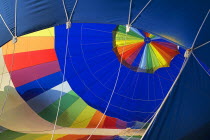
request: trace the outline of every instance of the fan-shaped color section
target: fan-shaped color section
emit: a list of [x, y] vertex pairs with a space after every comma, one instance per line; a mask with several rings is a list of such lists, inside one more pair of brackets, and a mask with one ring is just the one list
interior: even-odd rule
[[178, 48], [177, 45], [175, 45], [161, 38], [146, 32], [131, 27], [131, 29], [127, 34], [126, 31], [126, 27], [122, 25], [119, 25], [113, 32], [113, 50], [117, 56], [120, 62], [127, 67], [137, 72], [142, 72], [153, 73], [158, 69], [164, 67], [169, 67], [171, 61], [175, 56], [179, 54]]
[[[135, 121], [146, 122], [154, 113], [166, 95], [177, 75], [184, 59], [182, 49], [178, 50], [182, 52], [176, 56], [171, 62], [170, 67], [168, 67], [156, 70], [153, 74], [149, 73], [137, 72], [123, 65], [121, 66], [119, 77], [118, 74], [120, 63], [113, 49], [113, 30], [118, 26], [110, 24], [99, 24], [87, 23], [81, 24], [73, 24], [70, 31], [67, 62], [66, 69], [66, 78], [74, 92], [80, 96], [88, 105], [102, 112], [106, 109], [111, 95], [113, 91], [113, 97], [109, 105], [106, 115], [126, 121]], [[55, 47], [61, 69], [63, 71], [64, 62], [65, 58], [63, 54], [65, 54], [66, 38], [66, 31], [65, 25], [55, 27], [55, 32], [56, 36], [55, 41]], [[132, 31], [128, 35], [134, 34], [136, 32]], [[114, 89], [115, 82], [117, 87]], [[116, 79], [118, 79], [117, 84]]]
[[[23, 36], [19, 37], [14, 51], [14, 45], [10, 42], [6, 44], [2, 47], [4, 59], [5, 60], [6, 66], [10, 73], [13, 82], [16, 89], [21, 96], [39, 116], [50, 122], [54, 123], [58, 105], [60, 94], [62, 93], [62, 100], [59, 114], [58, 119], [58, 125], [67, 127], [76, 128], [94, 128], [97, 124], [103, 114], [89, 106], [72, 90], [67, 81], [62, 82], [63, 75], [59, 65], [57, 57], [54, 48], [54, 36], [55, 38], [54, 27]], [[122, 129], [134, 126], [138, 124], [138, 122], [128, 123], [112, 117], [105, 116], [99, 128], [105, 128]], [[61, 91], [62, 83], [64, 88], [63, 93]]]
[[[7, 135], [4, 133], [0, 135], [0, 138], [10, 140], [44, 140], [52, 138], [50, 134], [29, 134], [17, 133], [10, 131], [8, 131]], [[54, 140], [84, 140], [88, 138], [90, 136], [88, 135], [71, 135], [59, 134], [55, 134], [54, 136]], [[98, 135], [94, 135], [90, 138], [93, 140], [125, 140], [131, 137], [129, 136], [114, 136]], [[141, 136], [134, 136], [133, 135], [132, 140], [139, 140], [140, 137], [141, 139]], [[8, 139], [8, 135], [10, 136]]]

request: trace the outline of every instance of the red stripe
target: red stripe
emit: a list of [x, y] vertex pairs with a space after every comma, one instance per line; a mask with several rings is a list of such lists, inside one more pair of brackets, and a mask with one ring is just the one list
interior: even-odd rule
[[[6, 65], [8, 69], [8, 71], [13, 71], [28, 67], [33, 66], [44, 63], [54, 61], [58, 60], [57, 59], [56, 54], [54, 49], [46, 49], [48, 50], [43, 50], [35, 51], [20, 53], [5, 55], [4, 58]], [[11, 67], [12, 59], [14, 57], [13, 62], [12, 69]]]
[[[89, 136], [90, 135], [66, 135], [66, 136], [56, 139], [58, 140], [87, 140]], [[91, 138], [91, 140], [113, 140], [115, 136], [105, 136], [101, 135], [97, 136], [98, 135], [93, 135]]]
[[127, 63], [131, 65], [136, 58], [140, 51], [144, 45], [144, 44], [141, 46], [132, 54], [125, 60]]
[[110, 117], [106, 117], [105, 121], [104, 122], [103, 128], [108, 128], [117, 129], [116, 125], [117, 119], [115, 118]]
[[170, 62], [175, 56], [179, 54], [179, 51], [178, 50], [174, 50], [167, 47], [161, 45], [155, 42], [151, 42], [151, 43], [158, 51], [161, 55], [167, 62], [168, 63], [170, 64]]
[[[127, 59], [134, 53], [138, 50], [140, 50], [144, 45], [144, 43], [138, 43], [140, 44], [136, 44], [135, 47], [127, 51], [123, 54], [123, 59], [126, 60]], [[135, 59], [134, 57], [133, 59]], [[121, 54], [121, 56], [122, 56], [122, 55]]]
[[169, 42], [165, 42], [155, 41], [151, 41], [153, 42], [166, 47], [174, 50], [178, 50], [177, 45], [174, 44]]
[[143, 31], [146, 37], [149, 37], [150, 35], [150, 33], [146, 32]]

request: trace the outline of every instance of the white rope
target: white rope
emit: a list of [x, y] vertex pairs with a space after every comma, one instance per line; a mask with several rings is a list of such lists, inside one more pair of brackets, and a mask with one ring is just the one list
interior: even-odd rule
[[67, 22], [68, 21], [71, 21], [73, 14], [78, 2], [78, 0], [76, 0], [70, 15], [68, 18], [68, 14], [67, 9], [65, 4], [65, 0], [62, 0], [62, 2], [64, 9], [66, 17]]
[[206, 15], [197, 33], [192, 44], [191, 48], [193, 49], [195, 43], [200, 32], [208, 16], [210, 12], [210, 10], [209, 10]]
[[199, 46], [194, 48], [194, 50], [195, 50], [209, 43], [210, 43], [210, 41], [207, 41], [207, 42]]
[[68, 21], [68, 15], [67, 10], [65, 5], [65, 1], [63, 0], [62, 1], [63, 5], [65, 14], [66, 16], [66, 21]]
[[66, 23], [66, 29], [70, 28], [71, 26], [71, 22], [73, 15], [74, 12], [78, 2], [78, 0], [76, 0], [73, 7], [69, 17], [68, 16], [67, 10], [65, 4], [64, 0], [62, 0], [63, 5], [66, 17], [67, 22]]
[[69, 18], [69, 21], [73, 20], [72, 19], [73, 14], [77, 5], [78, 0], [76, 0], [72, 10]]
[[127, 25], [126, 26], [126, 32], [129, 32], [131, 27], [130, 22], [131, 15], [132, 7], [132, 0], [130, 0], [129, 8], [128, 21]]
[[68, 49], [68, 45], [69, 33], [69, 29], [67, 29], [67, 35], [66, 40], [67, 38], [66, 43], [65, 55], [64, 62], [64, 70], [62, 82], [61, 90], [59, 99], [58, 106], [57, 110], [56, 117], [53, 130], [52, 133], [51, 140], [53, 140], [54, 136], [57, 123], [58, 119], [58, 117], [60, 109], [61, 101], [62, 100], [63, 86], [65, 84], [63, 84], [65, 80], [66, 68], [67, 59]]
[[151, 2], [153, 0], [149, 0], [149, 2], [147, 2], [147, 3], [143, 8], [133, 20], [130, 24], [131, 26], [142, 13]]
[[12, 33], [4, 19], [0, 13], [0, 17], [2, 20], [7, 29], [12, 36], [13, 37], [14, 37], [13, 33]]
[[[12, 71], [13, 73], [12, 69], [14, 64], [14, 56], [16, 45], [16, 43], [12, 43], [14, 44], [14, 47], [12, 55], [12, 60], [9, 71], [11, 71], [10, 75], [9, 84], [8, 82], [9, 86], [10, 86], [12, 78]], [[3, 105], [1, 109], [0, 117], [0, 119], [3, 113], [5, 108], [5, 107], [8, 97], [8, 91], [6, 91], [5, 95], [6, 93], [6, 95]], [[14, 26], [15, 24], [14, 28], [16, 31], [17, 26], [16, 28], [16, 24], [17, 16], [16, 18], [17, 14], [17, 0], [15, 0], [15, 18], [14, 16], [15, 20], [15, 22]], [[14, 36], [4, 20], [2, 16], [0, 15], [2, 20], [3, 20], [4, 23], [8, 30], [11, 34], [13, 37], [13, 39], [15, 35], [16, 37], [16, 32], [15, 30], [15, 34]]]
[[129, 12], [128, 19], [128, 25], [130, 25], [130, 21], [132, 8], [132, 0], [130, 0]]
[[210, 75], [203, 66], [199, 61], [193, 52], [192, 54], [196, 60], [204, 70], [208, 75], [209, 77]]

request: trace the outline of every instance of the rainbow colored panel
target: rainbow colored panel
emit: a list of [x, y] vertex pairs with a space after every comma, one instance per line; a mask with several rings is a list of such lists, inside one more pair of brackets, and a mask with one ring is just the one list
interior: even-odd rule
[[[95, 128], [100, 120], [103, 114], [95, 109], [87, 105], [71, 88], [69, 84], [65, 80], [62, 84], [62, 75], [54, 47], [54, 38], [56, 35], [53, 28], [47, 29], [32, 33], [18, 38], [18, 42], [16, 43], [16, 47], [14, 52], [14, 46], [11, 41], [4, 45], [2, 48], [4, 59], [6, 66], [9, 72], [12, 72], [12, 81], [16, 89], [21, 96], [38, 115], [44, 119], [50, 122], [54, 123], [58, 105], [59, 97], [61, 91], [61, 87], [63, 83], [64, 88], [60, 110], [58, 118], [58, 125], [60, 126], [72, 128]], [[124, 129], [133, 126], [138, 123], [130, 123], [114, 118], [107, 116], [105, 116], [100, 125], [99, 128], [105, 128]], [[14, 60], [12, 63], [12, 58]]]
[[113, 50], [117, 56], [119, 61], [125, 66], [133, 70], [133, 71], [140, 72], [153, 73], [158, 69], [164, 67], [169, 67], [171, 61], [175, 56], [179, 54], [178, 47], [178, 46], [163, 39], [159, 37], [135, 28], [131, 27], [131, 29], [127, 34], [126, 31], [126, 27], [122, 25], [120, 25], [116, 27], [116, 28], [113, 32]]

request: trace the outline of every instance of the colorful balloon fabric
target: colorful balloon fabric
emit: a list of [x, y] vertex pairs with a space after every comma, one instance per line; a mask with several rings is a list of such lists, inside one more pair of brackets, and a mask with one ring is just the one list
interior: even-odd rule
[[[50, 134], [46, 135], [42, 134], [29, 134], [19, 133], [10, 131], [7, 133], [2, 133], [0, 136], [1, 139], [10, 140], [46, 140], [51, 138], [51, 136]], [[127, 140], [129, 137], [132, 140], [138, 140], [142, 137], [140, 136], [134, 136], [131, 138], [128, 136], [114, 136], [98, 135], [93, 135], [91, 138], [91, 140]], [[70, 135], [60, 134], [56, 134], [55, 133], [54, 140], [85, 140], [90, 136], [88, 135]]]
[[171, 61], [175, 56], [179, 54], [178, 48], [177, 45], [171, 43], [161, 38], [146, 32], [131, 27], [131, 29], [127, 34], [126, 31], [126, 27], [122, 25], [118, 25], [113, 34], [113, 43], [114, 47], [113, 50], [116, 54], [117, 55], [120, 62], [127, 67], [135, 71], [140, 72], [154, 73], [158, 68], [167, 67], [169, 67]]
[[[70, 86], [66, 80], [62, 83], [62, 77], [63, 77], [54, 48], [54, 36], [55, 38], [54, 28], [51, 28], [32, 33], [18, 38], [18, 41], [14, 50], [13, 42], [9, 42], [2, 47], [2, 50], [6, 66], [9, 71], [12, 78], [12, 81], [16, 89], [20, 95], [39, 116], [48, 121], [54, 123], [58, 106], [59, 97], [61, 93], [62, 85], [63, 84], [64, 89], [62, 95], [62, 101], [58, 118], [58, 122], [57, 125], [66, 127], [77, 128], [94, 128], [97, 124], [103, 114], [89, 106], [72, 90]], [[98, 128], [102, 128], [123, 129], [129, 127], [133, 127], [141, 125], [137, 122], [133, 122], [129, 123], [116, 118], [105, 116]]]
[[[61, 1], [51, 0], [30, 0], [26, 1], [10, 0], [0, 0], [0, 48], [14, 37], [24, 35], [47, 28], [54, 27], [54, 35], [42, 35], [48, 39], [47, 44], [44, 39], [40, 39], [35, 35], [28, 38], [34, 39], [31, 49], [29, 42], [23, 44], [29, 47], [22, 50], [21, 42], [26, 36], [18, 40], [15, 48], [9, 46], [4, 50], [0, 49], [0, 57], [5, 54], [6, 67], [2, 58], [0, 62], [0, 78], [0, 105], [1, 109], [0, 124], [7, 129], [24, 132], [20, 134], [3, 129], [3, 133], [0, 134], [0, 139], [8, 140], [13, 139], [25, 140], [32, 139], [43, 140], [50, 139], [55, 120], [56, 113], [60, 94], [62, 95], [61, 109], [58, 113], [58, 125], [54, 139], [88, 139], [89, 133], [84, 136], [73, 136], [57, 132], [64, 128], [70, 130], [92, 130], [88, 128], [78, 129], [69, 127], [95, 127], [99, 121], [94, 119], [96, 111], [101, 115], [105, 114], [105, 124], [107, 118], [113, 117], [116, 121], [112, 121], [111, 126], [119, 128], [118, 124], [127, 127], [129, 123], [136, 122], [147, 123], [158, 109], [158, 113], [156, 117], [142, 140], [174, 140], [178, 139], [201, 140], [210, 138], [209, 128], [210, 116], [210, 100], [209, 96], [210, 86], [209, 70], [210, 66], [209, 44], [210, 36], [210, 19], [209, 0], [196, 0], [188, 1], [178, 0], [174, 1], [164, 0], [137, 0], [133, 1], [123, 0], [80, 0], [65, 0]], [[133, 26], [127, 36], [124, 32], [117, 31], [126, 24]], [[66, 20], [68, 24], [77, 23], [82, 24], [72, 24], [69, 37], [67, 39]], [[93, 136], [92, 139], [109, 139], [109, 136]], [[112, 134], [111, 139], [122, 138]], [[154, 36], [143, 31], [154, 33]], [[161, 109], [158, 108], [164, 99]], [[12, 48], [17, 50], [14, 55]], [[186, 49], [189, 54], [184, 56]], [[67, 49], [67, 64], [65, 57]], [[118, 128], [110, 130], [117, 132]], [[45, 131], [50, 131], [47, 135], [45, 135]], [[113, 30], [116, 31], [113, 38]], [[118, 37], [119, 33], [124, 37]], [[39, 47], [44, 44], [43, 49]], [[64, 86], [64, 91], [60, 88]], [[66, 79], [62, 80], [63, 75]]]

